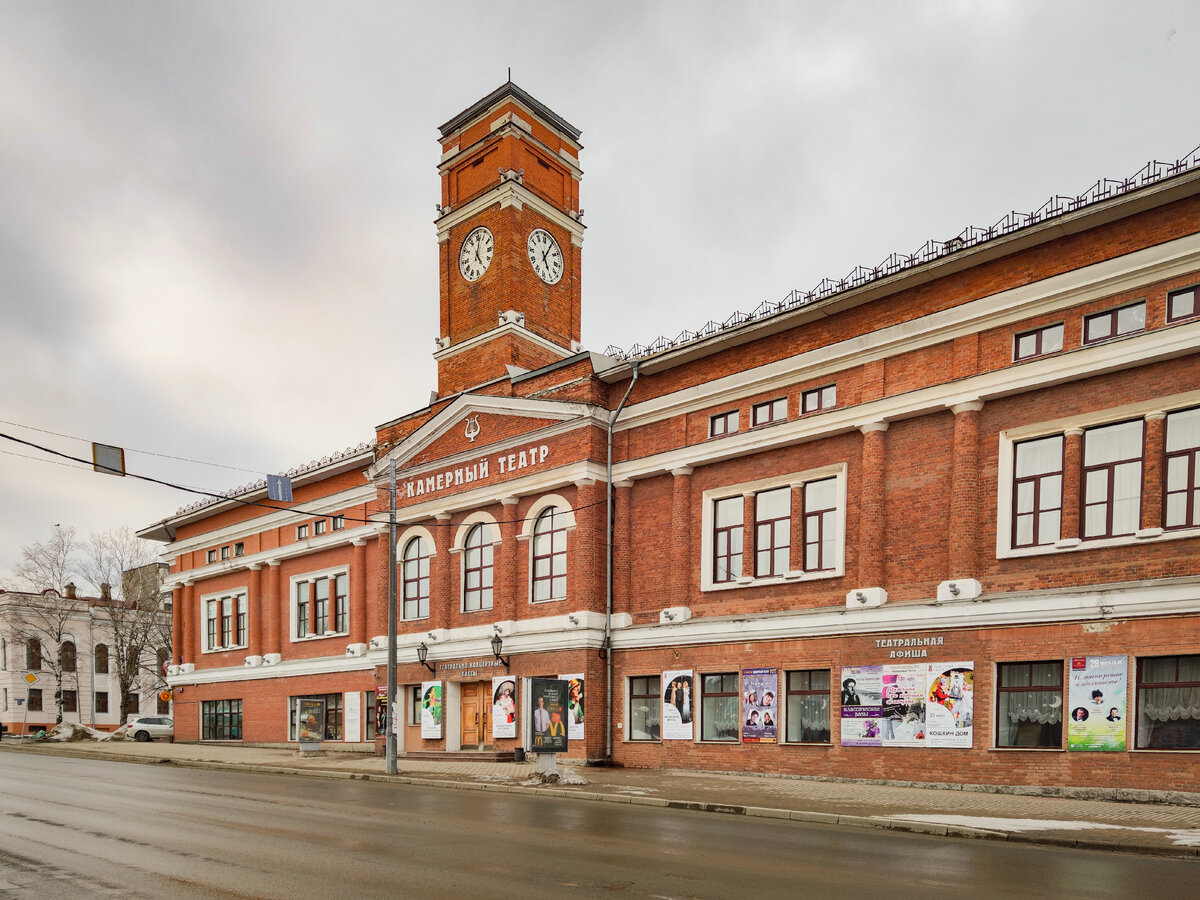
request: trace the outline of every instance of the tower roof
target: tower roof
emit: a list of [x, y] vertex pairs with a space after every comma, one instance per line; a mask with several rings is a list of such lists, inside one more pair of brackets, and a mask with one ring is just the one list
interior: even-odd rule
[[442, 138], [447, 137], [505, 99], [511, 97], [534, 112], [546, 122], [566, 135], [577, 144], [581, 134], [579, 130], [510, 80], [464, 110], [439, 127]]

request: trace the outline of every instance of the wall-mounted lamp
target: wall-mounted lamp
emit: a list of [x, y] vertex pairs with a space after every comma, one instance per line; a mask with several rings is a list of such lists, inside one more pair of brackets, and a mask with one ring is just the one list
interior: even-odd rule
[[423, 642], [418, 645], [417, 654], [419, 662], [427, 668], [432, 673], [436, 674], [435, 668], [431, 665], [427, 663], [428, 646]]
[[494, 657], [505, 665], [506, 673], [510, 671], [510, 659], [505, 659], [501, 654], [503, 643], [502, 639], [499, 633], [494, 633], [490, 642]]
[[957, 584], [952, 582], [947, 585], [949, 591], [951, 595], [956, 597], [960, 595], [960, 590]]

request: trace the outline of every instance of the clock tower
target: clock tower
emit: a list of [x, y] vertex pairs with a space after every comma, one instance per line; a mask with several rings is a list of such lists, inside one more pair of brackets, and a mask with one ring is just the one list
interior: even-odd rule
[[437, 218], [440, 276], [440, 332], [435, 358], [438, 364], [438, 395], [444, 397], [508, 375], [512, 369], [534, 370], [580, 351], [580, 255], [584, 228], [578, 202], [580, 131], [516, 85], [509, 81], [441, 126], [441, 201]]

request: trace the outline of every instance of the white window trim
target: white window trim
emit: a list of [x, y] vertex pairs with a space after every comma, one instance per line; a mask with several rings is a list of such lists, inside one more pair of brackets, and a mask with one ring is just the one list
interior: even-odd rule
[[[624, 687], [624, 731], [623, 742], [638, 745], [654, 745], [663, 743], [662, 730], [663, 725], [662, 721], [663, 703], [662, 674], [660, 672], [643, 675], [626, 675]], [[659, 719], [659, 737], [655, 739], [635, 739], [631, 737], [632, 731], [632, 679], [637, 678], [650, 678], [655, 677], [659, 679], [659, 687], [656, 693]], [[693, 723], [696, 718], [695, 711], [693, 715]]]
[[[533, 596], [533, 544], [532, 539], [536, 523], [541, 514], [552, 507], [557, 508], [562, 515], [565, 529], [569, 533], [574, 531], [577, 525], [573, 508], [560, 494], [549, 494], [541, 497], [530, 507], [522, 524], [521, 530], [517, 536], [518, 541], [528, 541], [526, 595], [528, 604], [538, 606], [567, 600], [570, 594], [569, 590], [561, 597], [553, 597], [542, 600], [535, 600]], [[568, 533], [568, 570], [571, 564], [570, 536]], [[568, 571], [568, 584], [570, 579]]]
[[[289, 578], [289, 640], [293, 644], [339, 636], [345, 636], [349, 634], [352, 610], [350, 601], [351, 585], [349, 579], [351, 570], [346, 564], [334, 567], [295, 575]], [[296, 584], [303, 581], [309, 582], [322, 577], [330, 578], [329, 611], [329, 622], [335, 621], [334, 591], [333, 578], [343, 574], [347, 575], [347, 628], [342, 631], [327, 630], [324, 634], [309, 634], [303, 637], [297, 636], [297, 603], [295, 593]]]
[[[702, 494], [702, 522], [701, 591], [722, 591], [801, 581], [814, 581], [840, 577], [845, 574], [846, 514], [847, 501], [846, 464], [838, 463], [830, 466], [707, 490]], [[839, 514], [837, 547], [834, 568], [817, 572], [809, 572], [793, 567], [792, 563], [802, 559], [802, 548], [789, 547], [789, 570], [782, 575], [757, 578], [744, 574], [739, 578], [727, 583], [714, 583], [713, 578], [713, 547], [712, 534], [714, 501], [742, 494], [743, 500], [743, 529], [746, 524], [746, 516], [754, 513], [745, 500], [760, 492], [781, 487], [792, 487], [791, 512], [793, 519], [798, 514], [799, 492], [807, 483], [831, 478], [836, 478], [837, 501]], [[754, 569], [752, 548], [743, 547], [743, 574]], [[747, 568], [747, 557], [752, 564]]]
[[[490, 537], [493, 547], [501, 545], [501, 533], [495, 518], [489, 512], [477, 511], [467, 516], [457, 530], [451, 552], [457, 554], [463, 554], [467, 537], [476, 524], [483, 524], [486, 537]], [[470, 610], [465, 609], [465, 556], [460, 557], [461, 561], [458, 567], [458, 591], [459, 611], [464, 614], [474, 614], [491, 612], [496, 609], [497, 569], [493, 554], [492, 607]]]
[[398, 620], [402, 622], [413, 622], [428, 619], [430, 615], [407, 618], [403, 614], [404, 603], [403, 592], [403, 578], [404, 552], [409, 542], [416, 538], [424, 539], [430, 549], [430, 601], [432, 605], [433, 582], [433, 561], [437, 555], [437, 544], [428, 528], [418, 525], [414, 525], [407, 528], [398, 538], [396, 547], [397, 573], [397, 588]]
[[[240, 649], [245, 649], [249, 644], [235, 644], [211, 648], [207, 647], [207, 624], [206, 613], [208, 602], [214, 600], [221, 601], [227, 597], [233, 597], [235, 601], [233, 608], [233, 621], [230, 635], [236, 639], [237, 627], [237, 599], [244, 596], [247, 600], [247, 641], [249, 636], [249, 614], [248, 589], [245, 585], [201, 595], [199, 599], [199, 626], [201, 649], [202, 654], [220, 653]], [[220, 637], [220, 622], [218, 618], [217, 637]], [[111, 668], [111, 643], [110, 646], [110, 672]]]
[[[694, 743], [718, 745], [742, 745], [742, 735], [741, 714], [743, 709], [742, 700], [742, 673], [740, 667], [730, 671], [717, 668], [712, 671], [704, 672], [698, 669], [694, 671], [693, 694], [693, 721], [694, 725], [693, 738]], [[737, 693], [738, 698], [737, 713], [735, 717], [738, 727], [738, 735], [736, 740], [720, 739], [703, 739], [704, 694], [703, 689], [703, 681], [706, 676], [726, 675], [733, 674], [737, 679], [738, 686]]]
[[[1146, 417], [1152, 414], [1168, 414], [1200, 404], [1200, 391], [1189, 391], [1137, 403], [1129, 404], [1000, 431], [998, 441], [996, 499], [997, 503], [996, 559], [1005, 559], [1038, 556], [1103, 549], [1138, 544], [1194, 538], [1200, 535], [1200, 527], [1165, 530], [1160, 527], [1136, 531], [1133, 535], [1097, 539], [1062, 538], [1054, 544], [1016, 548], [1012, 547], [1012, 483], [1014, 475], [1014, 444], [1023, 441], [1060, 434], [1077, 429], [1082, 430]], [[1146, 460], [1143, 455], [1143, 479]]]

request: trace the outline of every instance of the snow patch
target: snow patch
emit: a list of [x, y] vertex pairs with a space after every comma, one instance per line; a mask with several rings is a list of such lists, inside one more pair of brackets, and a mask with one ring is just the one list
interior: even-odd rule
[[1200, 847], [1200, 829], [1176, 829], [1120, 825], [1108, 823], [1068, 820], [1052, 820], [924, 814], [885, 817], [895, 822], [912, 821], [934, 824], [955, 825], [995, 831], [1017, 832], [1048, 831], [1124, 830], [1164, 835], [1177, 846]]

